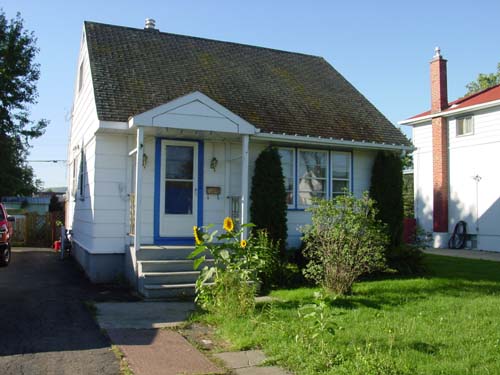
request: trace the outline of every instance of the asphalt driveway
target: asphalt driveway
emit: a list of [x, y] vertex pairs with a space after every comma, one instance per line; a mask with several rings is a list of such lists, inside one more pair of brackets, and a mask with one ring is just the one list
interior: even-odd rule
[[0, 373], [4, 375], [13, 374], [119, 374], [119, 362], [113, 353], [108, 339], [103, 335], [85, 304], [85, 301], [127, 300], [128, 294], [119, 290], [114, 291], [93, 285], [88, 282], [72, 260], [60, 261], [51, 249], [14, 249], [11, 264], [5, 268], [0, 268]]

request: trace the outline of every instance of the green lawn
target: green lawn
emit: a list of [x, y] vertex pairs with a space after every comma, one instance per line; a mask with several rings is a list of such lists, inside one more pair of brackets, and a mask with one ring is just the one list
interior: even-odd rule
[[[271, 292], [279, 301], [259, 306], [254, 317], [247, 319], [217, 319], [208, 315], [203, 315], [197, 318], [216, 324], [218, 333], [233, 344], [235, 349], [261, 348], [271, 357], [271, 361], [291, 370], [297, 374], [456, 374], [500, 374], [500, 263], [435, 256], [428, 255], [425, 259], [428, 269], [426, 277], [369, 281], [357, 283], [352, 296], [326, 300], [326, 307], [309, 318], [299, 317], [300, 306], [315, 302], [314, 293], [317, 289], [305, 288]], [[328, 332], [326, 323], [331, 320], [336, 324], [334, 334]]]

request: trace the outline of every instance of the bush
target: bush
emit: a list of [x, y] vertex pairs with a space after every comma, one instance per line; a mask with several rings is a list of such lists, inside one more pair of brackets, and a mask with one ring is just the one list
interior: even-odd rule
[[312, 224], [302, 228], [305, 247], [304, 254], [309, 262], [304, 272], [306, 276], [329, 291], [339, 294], [351, 293], [353, 283], [363, 274], [381, 269], [385, 266], [384, 253], [388, 241], [384, 225], [377, 219], [373, 200], [365, 193], [361, 199], [357, 199], [351, 194], [340, 195], [333, 200], [318, 200], [315, 205], [308, 209], [312, 214]]
[[[196, 246], [194, 251], [190, 254], [189, 258], [195, 258], [194, 267], [196, 269], [203, 265], [209, 252], [214, 260], [212, 267], [205, 264], [196, 283], [196, 300], [202, 308], [219, 317], [236, 316], [245, 316], [250, 314], [254, 311], [256, 291], [259, 280], [258, 275], [264, 271], [266, 266], [266, 256], [271, 250], [262, 246], [268, 246], [267, 237], [260, 235], [256, 238], [251, 236], [246, 240], [240, 240], [241, 235], [245, 228], [253, 227], [253, 224], [243, 224], [239, 231], [234, 232], [234, 224], [231, 218], [225, 218], [224, 223], [224, 232], [220, 234], [216, 231], [209, 232], [212, 225], [200, 228], [193, 227]], [[261, 240], [265, 237], [266, 241]]]
[[256, 228], [266, 230], [271, 241], [278, 247], [281, 259], [284, 258], [287, 234], [287, 211], [286, 194], [280, 156], [276, 148], [269, 147], [261, 152], [255, 163], [254, 175], [252, 179], [252, 185], [250, 197], [251, 203], [250, 210], [251, 222], [255, 224]]
[[379, 151], [376, 156], [372, 170], [371, 184], [370, 189], [370, 197], [376, 202], [375, 205], [378, 211], [377, 218], [387, 225], [387, 230], [390, 238], [389, 249], [397, 248], [402, 244], [403, 224], [403, 188], [402, 165], [401, 157], [396, 153], [385, 151]]

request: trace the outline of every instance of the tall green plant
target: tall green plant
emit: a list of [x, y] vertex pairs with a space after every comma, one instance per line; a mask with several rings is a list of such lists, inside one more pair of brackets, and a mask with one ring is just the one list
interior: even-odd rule
[[255, 224], [256, 229], [263, 229], [267, 231], [269, 238], [273, 243], [278, 244], [281, 259], [284, 258], [287, 233], [287, 211], [286, 194], [280, 156], [276, 148], [270, 147], [261, 152], [256, 161], [255, 166], [254, 175], [252, 181], [250, 214], [251, 216], [251, 222]]
[[403, 218], [404, 214], [403, 207], [403, 188], [402, 165], [401, 157], [396, 153], [384, 151], [379, 151], [376, 156], [372, 170], [370, 192], [370, 197], [376, 202], [375, 205], [378, 211], [377, 218], [386, 224], [390, 240], [390, 249], [398, 248], [402, 244], [403, 226]]
[[376, 211], [373, 200], [365, 193], [362, 198], [358, 199], [351, 194], [341, 195], [332, 200], [318, 200], [308, 209], [312, 214], [312, 224], [302, 227], [303, 239], [305, 245], [304, 254], [309, 261], [304, 272], [306, 277], [311, 279], [328, 291], [338, 294], [346, 294], [351, 291], [353, 283], [363, 274], [385, 268], [384, 252], [387, 242], [387, 237], [384, 231], [384, 226], [376, 217]]

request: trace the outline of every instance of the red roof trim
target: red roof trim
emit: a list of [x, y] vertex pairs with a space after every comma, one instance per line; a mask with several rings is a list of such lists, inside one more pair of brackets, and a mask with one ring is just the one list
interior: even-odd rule
[[[448, 108], [442, 111], [445, 113], [452, 110], [460, 109], [497, 100], [500, 100], [500, 84], [495, 86], [491, 87], [470, 95], [458, 99], [448, 104]], [[427, 116], [431, 114], [430, 110], [424, 112], [411, 117], [406, 120], [416, 119], [422, 117]]]

